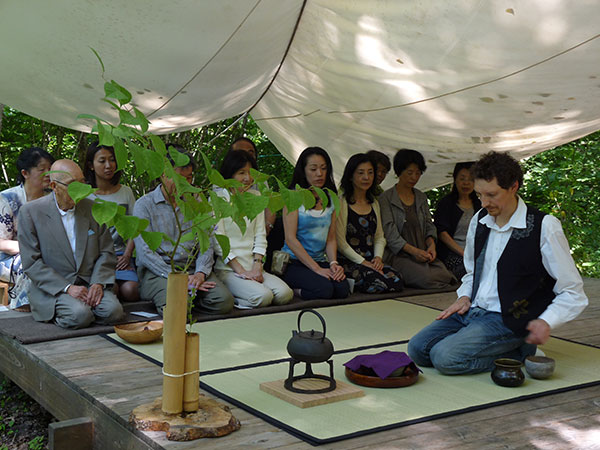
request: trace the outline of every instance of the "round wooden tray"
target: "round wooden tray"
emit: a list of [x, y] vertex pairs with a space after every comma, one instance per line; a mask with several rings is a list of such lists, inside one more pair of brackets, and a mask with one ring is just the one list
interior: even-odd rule
[[407, 375], [399, 377], [390, 377], [383, 379], [377, 376], [370, 376], [357, 373], [346, 367], [345, 372], [347, 379], [356, 384], [368, 387], [385, 388], [405, 387], [414, 384], [418, 378], [418, 372], [411, 371], [411, 373]]

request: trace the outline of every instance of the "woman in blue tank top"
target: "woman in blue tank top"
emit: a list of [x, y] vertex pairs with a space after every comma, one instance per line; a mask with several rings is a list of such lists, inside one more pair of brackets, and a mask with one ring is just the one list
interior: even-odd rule
[[[301, 298], [306, 300], [320, 298], [326, 299], [347, 297], [349, 293], [349, 285], [345, 278], [344, 271], [337, 261], [337, 249], [334, 208], [330, 201], [325, 208], [317, 194], [313, 191], [316, 201], [315, 206], [308, 211], [303, 207], [291, 213], [284, 209], [283, 221], [285, 233], [285, 244], [282, 250], [290, 254], [291, 260], [283, 279]], [[314, 186], [322, 189], [328, 188], [337, 193], [333, 180], [331, 158], [321, 147], [309, 147], [302, 152], [295, 167], [290, 188], [300, 187], [308, 189]]]

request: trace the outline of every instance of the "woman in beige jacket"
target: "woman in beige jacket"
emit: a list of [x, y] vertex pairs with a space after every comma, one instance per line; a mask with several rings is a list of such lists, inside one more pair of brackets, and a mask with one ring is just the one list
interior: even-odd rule
[[383, 264], [382, 258], [386, 243], [383, 232], [379, 205], [374, 195], [375, 187], [374, 182], [376, 165], [367, 154], [361, 153], [352, 156], [347, 162], [341, 182], [340, 212], [337, 218], [336, 231], [337, 242], [340, 262], [344, 268], [346, 277], [354, 280], [354, 291], [366, 293], [397, 292], [403, 289], [403, 281], [401, 275], [390, 267]]

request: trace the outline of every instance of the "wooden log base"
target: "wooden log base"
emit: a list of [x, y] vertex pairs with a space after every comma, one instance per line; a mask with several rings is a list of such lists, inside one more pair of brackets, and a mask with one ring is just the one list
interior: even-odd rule
[[[284, 386], [285, 379], [261, 383], [259, 389], [265, 392], [301, 408], [307, 408], [350, 399], [360, 397], [365, 395], [363, 390], [353, 385], [336, 380], [337, 386], [335, 390], [326, 393], [314, 394], [298, 393], [287, 390]], [[329, 386], [329, 382], [318, 379], [302, 379], [293, 384], [294, 386], [302, 389], [318, 389]]]
[[173, 441], [189, 441], [201, 438], [225, 436], [241, 428], [240, 421], [232, 415], [228, 407], [201, 394], [198, 411], [191, 413], [167, 414], [162, 411], [162, 397], [156, 398], [154, 402], [142, 405], [134, 409], [130, 417], [130, 422], [140, 430], [149, 431], [165, 431], [167, 439]]

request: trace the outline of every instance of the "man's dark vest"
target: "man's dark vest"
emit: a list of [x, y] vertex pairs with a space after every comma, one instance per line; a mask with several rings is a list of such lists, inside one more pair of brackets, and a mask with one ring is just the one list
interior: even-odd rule
[[[555, 296], [553, 289], [556, 282], [547, 272], [542, 263], [542, 257], [540, 249], [541, 227], [543, 218], [545, 214], [527, 205], [526, 224], [526, 229], [513, 229], [511, 236], [497, 264], [498, 292], [500, 300], [503, 323], [518, 336], [523, 336], [528, 333], [526, 329], [528, 322], [538, 317], [550, 304]], [[490, 228], [481, 224], [479, 220], [488, 213], [483, 208], [478, 215], [478, 221], [476, 230], [474, 260], [479, 256], [490, 232]]]

